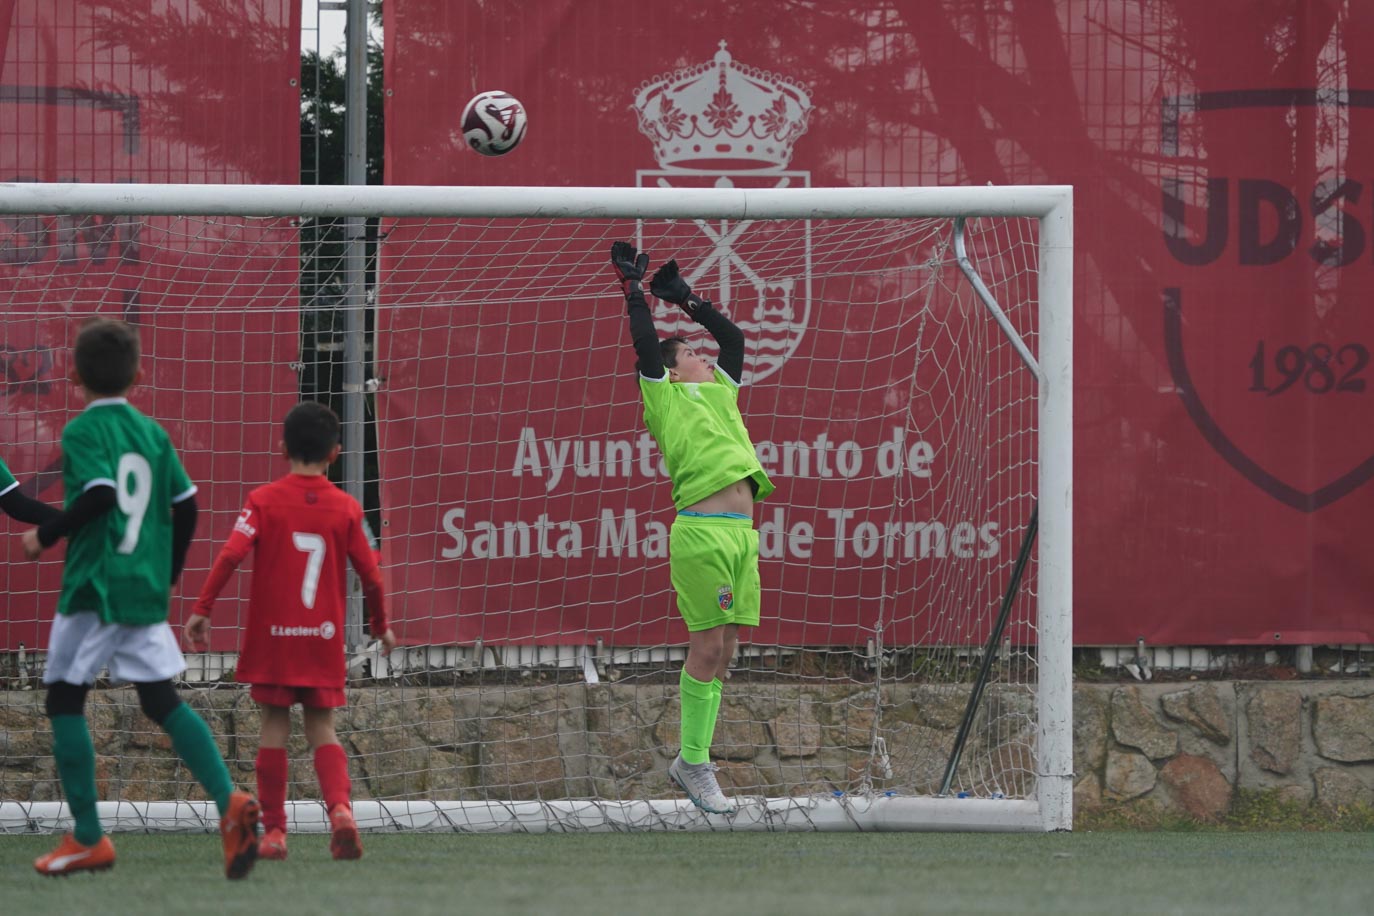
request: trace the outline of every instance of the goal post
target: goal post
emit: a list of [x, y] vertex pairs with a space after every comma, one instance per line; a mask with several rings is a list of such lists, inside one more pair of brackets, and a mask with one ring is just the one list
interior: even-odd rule
[[[366, 384], [330, 390], [376, 424], [381, 549], [404, 647], [388, 659], [362, 651], [351, 664], [350, 709], [339, 717], [363, 828], [423, 830], [1067, 830], [1072, 822], [1072, 188], [1057, 186], [942, 188], [613, 188], [0, 184], [0, 319], [11, 364], [59, 366], [73, 322], [92, 312], [139, 322], [153, 371], [135, 403], [167, 427], [208, 502], [172, 617], [179, 620], [248, 491], [282, 473], [274, 452], [282, 410], [302, 394], [308, 359], [337, 361], [346, 349], [312, 313], [342, 313], [346, 278], [304, 287], [301, 266], [328, 253], [301, 227], [335, 219], [379, 222]], [[721, 712], [722, 783], [741, 803], [734, 816], [703, 815], [670, 789], [663, 772], [676, 742], [676, 673], [684, 653], [667, 574], [668, 481], [643, 426], [624, 314], [606, 256], [613, 239], [634, 239], [658, 264], [676, 255], [692, 285], [744, 328], [749, 348], [740, 405], [760, 458], [779, 488], [756, 512], [764, 544], [764, 621], [742, 644]], [[214, 665], [198, 660], [191, 697], [250, 786], [256, 712], [230, 676], [248, 574], [221, 599]], [[58, 384], [10, 384], [5, 459], [50, 500], [55, 435], [75, 411]], [[100, 811], [112, 830], [211, 829], [214, 811], [181, 776], [170, 798], [129, 778], [108, 781]], [[56, 602], [53, 570], [9, 563], [0, 574], [14, 600], [0, 627], [0, 652], [34, 654]], [[41, 768], [41, 722], [18, 747], [35, 763], [0, 769], [0, 832], [59, 829], [66, 807], [13, 774]], [[326, 830], [311, 772], [293, 768], [292, 829]], [[132, 723], [137, 705], [121, 691], [98, 691], [98, 716]], [[712, 348], [689, 321], [657, 304], [658, 329]], [[164, 755], [126, 737], [99, 751], [117, 762]], [[987, 660], [984, 642], [1006, 624], [999, 653]], [[956, 730], [969, 746], [945, 773]], [[960, 722], [970, 693], [983, 702]]]

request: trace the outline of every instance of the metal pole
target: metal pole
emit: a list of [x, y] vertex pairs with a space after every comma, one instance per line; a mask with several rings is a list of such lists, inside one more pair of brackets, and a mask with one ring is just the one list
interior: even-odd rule
[[[366, 282], [365, 273], [365, 222], [362, 216], [347, 216], [344, 225], [346, 243], [345, 264], [347, 291], [345, 303], [343, 421], [344, 489], [362, 504], [364, 500], [365, 416], [365, 395], [364, 391]], [[349, 185], [366, 185], [367, 65], [368, 61], [367, 0], [347, 0], [346, 45], [345, 183]], [[360, 650], [365, 644], [363, 602], [356, 574], [350, 574], [346, 640], [350, 650]]]
[[1039, 437], [1037, 504], [1043, 510], [1037, 556], [1037, 649], [1037, 795], [1047, 831], [1072, 829], [1073, 758], [1073, 626], [1073, 318], [1073, 211], [1071, 190], [1040, 221], [1038, 296], [1039, 306], [1037, 354], [1043, 375], [1039, 386], [1037, 418]]
[[999, 609], [999, 613], [985, 646], [979, 671], [972, 687], [938, 795], [947, 797], [952, 786], [961, 756], [976, 717], [979, 705], [1002, 639], [1038, 529], [1038, 504], [1034, 504], [1016, 561]]

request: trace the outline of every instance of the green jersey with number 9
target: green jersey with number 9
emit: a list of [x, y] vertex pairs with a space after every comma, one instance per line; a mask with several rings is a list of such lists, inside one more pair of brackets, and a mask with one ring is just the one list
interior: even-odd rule
[[66, 508], [91, 486], [114, 486], [117, 498], [115, 508], [77, 530], [68, 542], [58, 613], [97, 612], [105, 623], [151, 626], [168, 618], [172, 556], [171, 505], [196, 493], [164, 429], [121, 398], [104, 398], [91, 401], [83, 412], [67, 424], [62, 434], [63, 472]]

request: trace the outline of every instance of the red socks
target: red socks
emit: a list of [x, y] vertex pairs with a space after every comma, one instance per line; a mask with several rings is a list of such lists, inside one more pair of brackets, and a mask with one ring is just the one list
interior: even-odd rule
[[255, 763], [257, 782], [257, 796], [261, 807], [263, 830], [286, 829], [286, 816], [284, 807], [287, 789], [288, 765], [286, 750], [282, 748], [260, 748]]
[[346, 756], [340, 744], [326, 744], [315, 749], [314, 764], [319, 781], [323, 800], [328, 811], [332, 811], [338, 805], [350, 806], [351, 786]]
[[[260, 748], [255, 763], [257, 779], [257, 795], [262, 811], [263, 830], [279, 829], [285, 830], [287, 825], [285, 803], [287, 791], [288, 763], [286, 750], [279, 748]], [[350, 806], [351, 786], [346, 755], [339, 744], [328, 744], [315, 749], [314, 764], [326, 809], [331, 811], [338, 805]]]

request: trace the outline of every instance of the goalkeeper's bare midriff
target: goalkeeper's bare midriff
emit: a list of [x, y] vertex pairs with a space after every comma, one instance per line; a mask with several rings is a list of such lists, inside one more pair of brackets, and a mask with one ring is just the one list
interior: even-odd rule
[[753, 516], [754, 493], [749, 478], [743, 478], [730, 484], [707, 497], [685, 508], [681, 511], [691, 511], [705, 514], [730, 513]]

